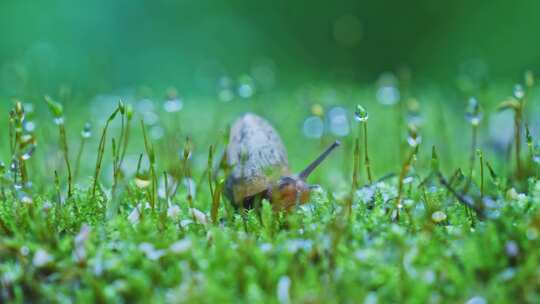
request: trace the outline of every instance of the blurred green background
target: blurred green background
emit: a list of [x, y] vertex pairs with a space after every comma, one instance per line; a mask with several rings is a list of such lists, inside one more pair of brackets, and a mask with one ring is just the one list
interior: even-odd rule
[[31, 92], [39, 94], [55, 91], [63, 84], [80, 91], [99, 92], [133, 85], [176, 86], [184, 95], [214, 95], [219, 77], [226, 75], [235, 78], [258, 70], [269, 86], [284, 88], [308, 81], [374, 82], [382, 72], [407, 66], [416, 79], [453, 84], [457, 76], [464, 73], [478, 78], [516, 80], [526, 68], [534, 70], [540, 65], [540, 17], [540, 1], [506, 1], [502, 0], [468, 1], [464, 0], [444, 1], [421, 0], [415, 1], [252, 1], [242, 0], [220, 1], [125, 0], [113, 1], [100, 0], [90, 1], [57, 0], [39, 1], [2, 0], [0, 4], [0, 95], [9, 97]]

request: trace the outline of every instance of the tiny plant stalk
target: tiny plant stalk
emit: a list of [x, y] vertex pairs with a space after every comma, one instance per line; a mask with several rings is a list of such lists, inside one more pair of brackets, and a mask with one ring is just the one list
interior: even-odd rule
[[359, 172], [358, 172], [360, 160], [360, 142], [358, 137], [356, 137], [354, 142], [353, 163], [352, 187], [352, 189], [357, 189], [359, 185], [358, 180]]
[[369, 183], [369, 184], [373, 184], [371, 172], [370, 161], [368, 151], [368, 139], [367, 126], [367, 122], [366, 120], [363, 124], [363, 128], [364, 134], [363, 139], [364, 137], [364, 152], [366, 171]]
[[130, 125], [132, 114], [132, 109], [130, 105], [126, 106], [122, 103], [118, 106], [120, 107], [121, 119], [122, 122], [121, 127], [121, 131], [119, 139], [118, 150], [113, 153], [113, 160], [114, 158], [113, 167], [114, 172], [113, 177], [112, 197], [116, 192], [120, 177], [122, 165], [124, 160], [127, 148], [129, 137]]
[[125, 128], [123, 134], [123, 143], [118, 166], [121, 167], [124, 161], [129, 141], [130, 135], [131, 126], [131, 122], [133, 115], [133, 108], [132, 106], [128, 104], [125, 108], [125, 112], [123, 116], [125, 120]]
[[151, 192], [150, 199], [150, 203], [152, 210], [155, 210], [156, 205], [157, 191], [157, 180], [155, 166], [155, 155], [153, 147], [149, 143], [145, 127], [143, 119], [141, 121], [141, 125], [143, 136], [145, 148], [147, 154], [149, 159], [150, 165]]
[[358, 171], [360, 161], [360, 157], [359, 138], [357, 137], [354, 142], [353, 163], [353, 171], [351, 189], [350, 197], [347, 202], [348, 212], [349, 217], [351, 216], [352, 212], [352, 205], [354, 198], [354, 194], [356, 190], [357, 188], [358, 190]]
[[94, 200], [97, 188], [99, 176], [101, 169], [105, 148], [107, 131], [110, 124], [112, 122], [119, 111], [118, 106], [113, 113], [108, 118], [102, 131], [100, 140], [98, 148], [98, 153], [96, 162], [96, 166], [94, 172], [94, 177], [93, 184], [91, 190], [91, 196]]
[[213, 177], [213, 165], [214, 151], [215, 149], [213, 145], [210, 145], [209, 149], [208, 158], [208, 165], [207, 163], [208, 169], [208, 181], [211, 198], [212, 197], [214, 196]]
[[477, 148], [478, 134], [479, 125], [481, 121], [482, 115], [480, 105], [477, 99], [472, 96], [469, 101], [468, 109], [465, 116], [471, 125], [471, 137], [470, 154], [469, 165], [468, 180], [464, 190], [465, 193], [467, 193], [471, 185], [472, 181], [474, 168], [476, 161]]
[[66, 134], [65, 128], [63, 123], [59, 125], [60, 137], [61, 137], [63, 150], [64, 158], [66, 165], [68, 177], [68, 198], [71, 198], [72, 194], [72, 176], [71, 165], [69, 159], [69, 152]]
[[9, 124], [9, 135], [10, 151], [12, 156], [12, 158], [15, 153], [16, 142], [15, 137], [15, 113], [14, 111], [10, 111]]
[[193, 203], [193, 193], [191, 193], [191, 171], [189, 165], [189, 160], [192, 153], [192, 143], [190, 138], [186, 137], [185, 145], [183, 153], [183, 165], [184, 177], [186, 181], [188, 206], [189, 206], [194, 223], [197, 223], [197, 220], [195, 214]]
[[[364, 163], [366, 168], [366, 172], [369, 184], [373, 183], [371, 171], [369, 155], [368, 150], [368, 137], [367, 124], [369, 116], [367, 111], [361, 105], [357, 105], [355, 113], [355, 119], [360, 122], [359, 136], [361, 132], [363, 133], [364, 145]], [[355, 157], [359, 157], [359, 150], [357, 154], [355, 150]]]
[[480, 188], [481, 198], [485, 197], [484, 196], [484, 161], [483, 154], [481, 150], [477, 150], [477, 153], [479, 157], [480, 167]]
[[411, 165], [416, 154], [418, 150], [418, 146], [415, 146], [410, 152], [407, 158], [403, 164], [401, 170], [398, 183], [398, 195], [396, 199], [397, 217], [399, 217], [399, 211], [403, 194], [403, 190], [404, 180], [407, 174], [411, 168]]
[[469, 180], [466, 189], [468, 190], [469, 187], [472, 180], [473, 171], [475, 162], [476, 162], [476, 150], [477, 142], [478, 126], [473, 124], [472, 128], [471, 143], [471, 150], [469, 162], [470, 162], [468, 178]]
[[522, 108], [520, 104], [520, 107], [516, 110], [515, 115], [514, 125], [515, 133], [515, 152], [517, 176], [519, 178], [521, 178], [522, 174], [522, 169], [520, 156], [521, 154], [521, 130], [522, 112]]
[[523, 178], [524, 174], [523, 169], [520, 158], [521, 152], [521, 142], [523, 118], [526, 104], [530, 93], [534, 84], [534, 76], [532, 72], [528, 71], [525, 74], [525, 87], [519, 84], [515, 86], [513, 94], [517, 102], [513, 103], [513, 107], [515, 114], [514, 119], [515, 141], [516, 174], [517, 179]]
[[395, 133], [395, 138], [397, 142], [398, 146], [397, 148], [398, 158], [398, 162], [401, 162], [404, 156], [404, 145], [401, 137], [403, 125], [403, 117], [404, 113], [403, 104], [400, 100], [399, 102], [398, 100], [397, 105], [394, 105]]
[[[348, 216], [350, 220], [352, 213], [352, 205], [354, 198], [354, 194], [359, 185], [358, 179], [359, 175], [360, 157], [360, 146], [361, 126], [359, 125], [358, 133], [354, 140], [353, 161], [353, 170], [351, 186], [351, 191], [350, 196], [347, 201], [347, 206]], [[360, 106], [357, 107], [355, 114], [355, 119], [360, 122], [364, 120], [367, 112]]]
[[[13, 120], [15, 132], [15, 137], [14, 148], [12, 156], [13, 161], [18, 169], [18, 172], [21, 178], [20, 184], [24, 186], [27, 182], [26, 178], [27, 178], [26, 170], [24, 164], [21, 160], [21, 148], [22, 144], [23, 128], [24, 110], [21, 102], [17, 102], [15, 105], [15, 108], [12, 113], [14, 113], [14, 120]], [[15, 174], [15, 182], [17, 177]]]
[[528, 163], [529, 168], [532, 168], [534, 161], [533, 162], [534, 154], [533, 141], [528, 124], [525, 124], [526, 138], [527, 142], [528, 152], [529, 156]]
[[69, 148], [68, 148], [66, 132], [64, 122], [63, 108], [61, 104], [52, 100], [49, 96], [45, 96], [45, 100], [48, 104], [49, 108], [53, 115], [56, 123], [58, 127], [61, 145], [63, 152], [64, 159], [66, 166], [68, 178], [68, 198], [72, 197], [72, 176], [71, 165], [69, 159]]
[[224, 183], [224, 179], [220, 179], [216, 184], [215, 190], [213, 193], [212, 197], [211, 218], [213, 224], [217, 224], [218, 222], [218, 212], [220, 204], [220, 200], [223, 187]]
[[78, 150], [76, 159], [74, 175], [74, 180], [77, 180], [78, 175], [80, 167], [80, 163], [84, 149], [86, 141], [91, 137], [91, 127], [90, 123], [86, 123], [82, 131], [81, 132], [81, 139]]
[[515, 177], [520, 180], [524, 175], [521, 160], [521, 142], [523, 118], [524, 111], [527, 99], [527, 94], [531, 89], [533, 85], [534, 81], [532, 74], [528, 72], [525, 77], [526, 87], [528, 88], [525, 88], [520, 84], [515, 85], [513, 92], [513, 96], [509, 99], [503, 102], [498, 106], [498, 110], [512, 109], [514, 112], [514, 136], [515, 150], [516, 172]]
[[83, 137], [80, 142], [76, 158], [75, 168], [74, 175], [74, 179], [77, 180], [78, 175], [79, 171], [81, 158], [83, 153], [86, 140]]
[[501, 186], [501, 182], [500, 179], [495, 171], [489, 161], [486, 161], [485, 163], [488, 170], [489, 175], [493, 184], [496, 188], [500, 196], [502, 194], [503, 190]]
[[396, 200], [396, 209], [395, 218], [399, 220], [399, 211], [401, 207], [401, 202], [403, 194], [403, 190], [404, 180], [407, 174], [410, 170], [412, 166], [413, 161], [418, 152], [420, 141], [421, 143], [421, 137], [418, 133], [416, 125], [410, 123], [408, 133], [409, 133], [408, 138], [408, 142], [411, 147], [410, 153], [404, 162], [402, 166], [401, 171], [399, 176], [398, 187], [398, 194]]

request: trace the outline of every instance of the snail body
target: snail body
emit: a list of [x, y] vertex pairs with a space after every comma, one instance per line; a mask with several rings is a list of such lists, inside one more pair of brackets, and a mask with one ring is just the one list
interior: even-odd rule
[[232, 169], [225, 184], [225, 194], [235, 207], [248, 208], [254, 207], [254, 203], [258, 200], [265, 198], [269, 200], [275, 209], [290, 209], [298, 203], [305, 203], [309, 198], [310, 187], [305, 181], [309, 175], [326, 157], [340, 143], [336, 141], [310, 165], [298, 175], [291, 174], [289, 167], [286, 149], [279, 135], [269, 122], [252, 113], [246, 113], [235, 121], [231, 128], [229, 142], [226, 153], [228, 165]]

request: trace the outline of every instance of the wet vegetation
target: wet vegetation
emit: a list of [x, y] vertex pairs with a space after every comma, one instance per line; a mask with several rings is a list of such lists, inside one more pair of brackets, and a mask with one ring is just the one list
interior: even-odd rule
[[[185, 98], [173, 88], [163, 91], [146, 87], [96, 96], [79, 95], [65, 88], [48, 96], [33, 95], [1, 101], [0, 123], [7, 127], [1, 131], [0, 198], [0, 302], [136, 302], [140, 301], [221, 303], [226, 302], [273, 303], [450, 303], [540, 302], [540, 180], [540, 136], [538, 96], [533, 74], [528, 72], [515, 84], [501, 82], [478, 87], [416, 84], [407, 76], [384, 73], [375, 84], [347, 85], [308, 84], [293, 90], [266, 90], [255, 78], [221, 79], [213, 96]], [[252, 111], [270, 120], [283, 137], [292, 169], [297, 172], [337, 138], [344, 144], [312, 176], [310, 182], [321, 185], [312, 191], [310, 201], [288, 213], [274, 211], [269, 202], [263, 201], [260, 217], [252, 210], [238, 213], [223, 196], [224, 182], [229, 170], [223, 157], [230, 123], [244, 111]]]

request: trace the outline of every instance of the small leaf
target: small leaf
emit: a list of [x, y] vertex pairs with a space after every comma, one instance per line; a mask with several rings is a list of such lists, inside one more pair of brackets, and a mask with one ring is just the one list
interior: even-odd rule
[[50, 110], [55, 118], [62, 117], [63, 115], [63, 108], [61, 104], [52, 100], [49, 96], [45, 96], [45, 101], [46, 101], [48, 105]]

